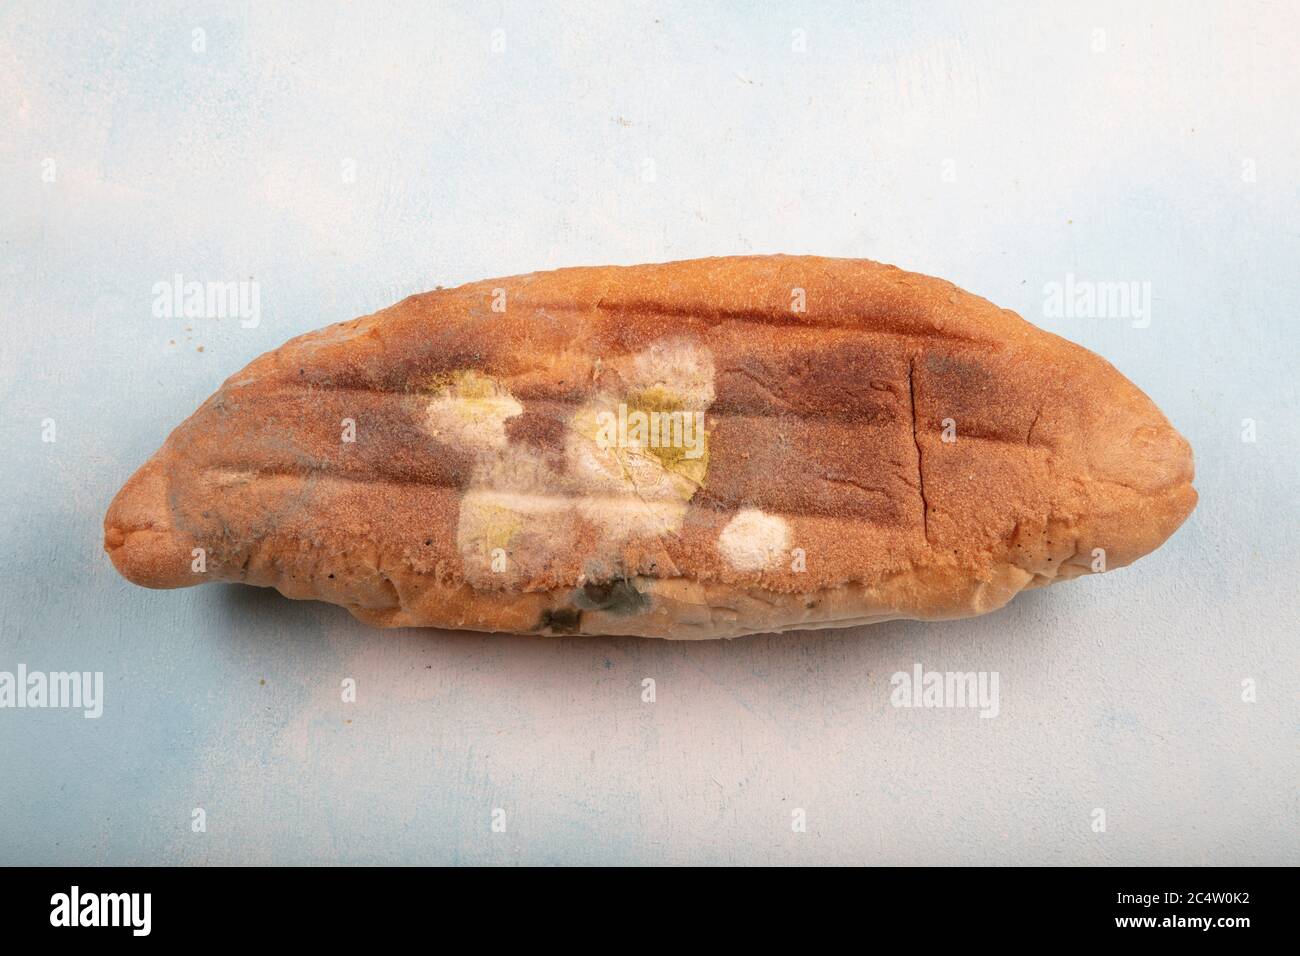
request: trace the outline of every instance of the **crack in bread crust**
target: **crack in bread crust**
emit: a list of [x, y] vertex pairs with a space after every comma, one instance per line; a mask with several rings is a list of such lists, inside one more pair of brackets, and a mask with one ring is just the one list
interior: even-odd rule
[[915, 371], [915, 361], [911, 360], [909, 364], [908, 373], [908, 388], [911, 418], [912, 437], [916, 452], [917, 488], [921, 503], [922, 533], [928, 545], [929, 542], [929, 529], [928, 520], [929, 506], [925, 492], [924, 465], [924, 454], [918, 434], [916, 398]]

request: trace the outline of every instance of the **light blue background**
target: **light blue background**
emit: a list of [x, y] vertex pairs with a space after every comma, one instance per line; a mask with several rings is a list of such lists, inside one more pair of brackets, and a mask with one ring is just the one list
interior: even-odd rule
[[[0, 669], [103, 670], [108, 700], [99, 721], [64, 711], [0, 710], [0, 863], [443, 862], [1292, 863], [1297, 853], [1297, 329], [1300, 322], [1300, 8], [1291, 3], [583, 4], [51, 4], [21, 0], [0, 6], [0, 441]], [[566, 265], [638, 262], [757, 251], [871, 257], [947, 278], [1102, 354], [1147, 391], [1195, 446], [1201, 507], [1166, 546], [1130, 569], [1028, 595], [986, 619], [693, 643], [370, 631], [339, 609], [229, 585], [150, 593], [119, 580], [101, 549], [101, 515], [120, 484], [225, 377], [289, 337], [439, 285]], [[997, 670], [1002, 715], [891, 708], [888, 676], [917, 662], [938, 670]], [[260, 282], [262, 323], [152, 318], [152, 286], [180, 272], [189, 279]], [[1066, 277], [1151, 282], [1153, 322], [1043, 317], [1043, 285]], [[358, 680], [358, 703], [340, 702], [345, 677]], [[657, 702], [641, 702], [642, 678], [657, 680]], [[193, 808], [206, 810], [207, 833], [190, 832]], [[806, 810], [808, 833], [791, 832], [793, 808]], [[490, 832], [492, 809], [506, 811], [506, 833]], [[1258, 441], [1242, 442], [1243, 419], [1257, 421]], [[1106, 810], [1106, 833], [1092, 832], [1093, 808]], [[45, 418], [56, 420], [57, 442], [41, 442]]]

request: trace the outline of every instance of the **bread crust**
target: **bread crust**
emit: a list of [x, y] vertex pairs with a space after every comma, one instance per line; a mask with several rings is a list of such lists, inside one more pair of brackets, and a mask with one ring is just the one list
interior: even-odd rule
[[[413, 296], [380, 312], [298, 337], [229, 378], [122, 488], [105, 518], [105, 547], [121, 574], [139, 585], [167, 588], [223, 580], [275, 587], [290, 597], [331, 601], [376, 626], [704, 638], [905, 618], [944, 619], [993, 611], [1023, 589], [1127, 564], [1162, 544], [1196, 505], [1191, 449], [1149, 399], [1103, 359], [947, 282], [865, 260], [762, 256], [532, 273]], [[660, 446], [615, 428], [620, 411], [683, 428]]]

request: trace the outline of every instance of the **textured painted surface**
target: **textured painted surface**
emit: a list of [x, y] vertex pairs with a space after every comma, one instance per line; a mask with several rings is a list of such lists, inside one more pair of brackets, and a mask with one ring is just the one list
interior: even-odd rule
[[[21, 2], [0, 9], [0, 441], [0, 669], [103, 670], [107, 697], [98, 721], [63, 710], [0, 710], [0, 862], [868, 862], [1297, 863], [1297, 325], [1300, 13], [1287, 5], [1028, 5], [978, 14], [962, 5], [793, 7], [765, 17], [676, 6], [454, 7], [139, 5], [119, 12]], [[224, 377], [293, 334], [374, 310], [416, 290], [554, 266], [776, 251], [872, 257], [948, 278], [1102, 354], [1148, 392], [1196, 448], [1201, 506], [1168, 545], [1133, 568], [1026, 595], [990, 618], [692, 644], [369, 631], [341, 610], [231, 586], [149, 593], [120, 581], [99, 549], [103, 509], [123, 480]], [[997, 672], [999, 714], [892, 707], [890, 675], [920, 663], [928, 670]], [[155, 318], [152, 287], [184, 279], [258, 282], [262, 320]], [[1046, 283], [1080, 280], [1150, 282], [1150, 321], [1044, 316]], [[207, 832], [191, 832], [193, 809], [206, 810]]]

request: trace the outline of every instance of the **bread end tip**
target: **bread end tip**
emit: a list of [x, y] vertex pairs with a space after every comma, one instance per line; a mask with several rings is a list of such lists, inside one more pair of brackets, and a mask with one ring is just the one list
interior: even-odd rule
[[193, 570], [195, 543], [192, 538], [171, 528], [166, 493], [166, 480], [151, 461], [135, 473], [117, 494], [109, 508], [104, 521], [104, 548], [119, 573], [131, 583], [148, 588], [169, 589], [202, 583], [203, 578]]

